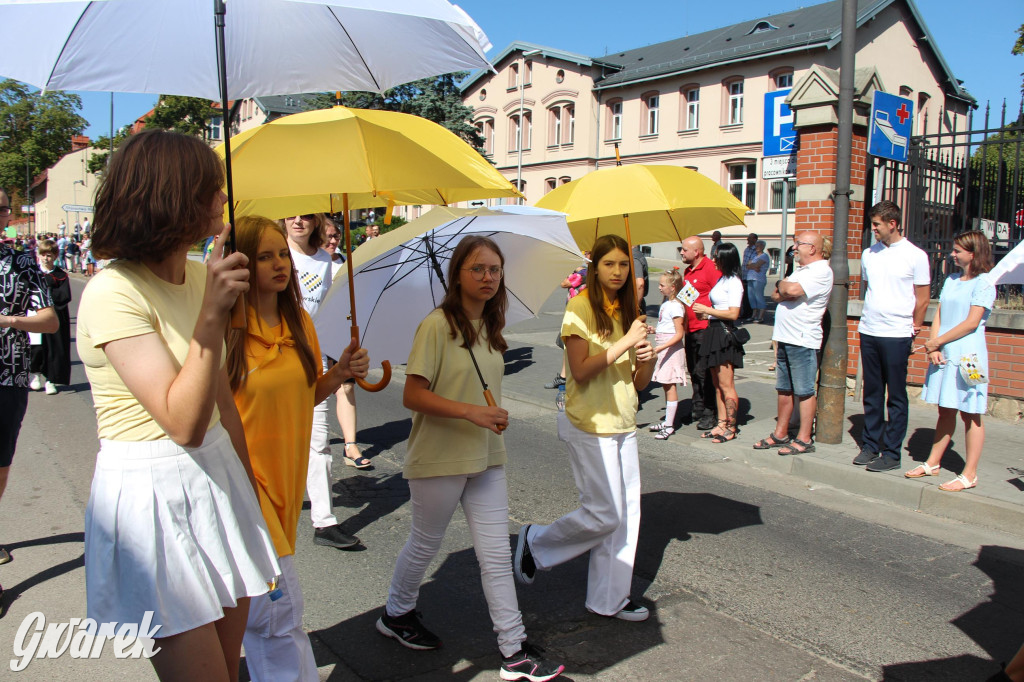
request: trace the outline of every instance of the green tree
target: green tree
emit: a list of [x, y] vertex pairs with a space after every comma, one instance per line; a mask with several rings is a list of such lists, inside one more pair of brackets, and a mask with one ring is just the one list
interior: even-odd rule
[[43, 170], [50, 167], [71, 150], [71, 136], [82, 134], [89, 123], [77, 113], [82, 107], [80, 96], [56, 91], [43, 94], [22, 83], [8, 79], [0, 82], [0, 186], [11, 192], [12, 207], [26, 203], [26, 176], [33, 178]]
[[[101, 173], [105, 170], [110, 152], [110, 136], [99, 136], [91, 145], [99, 151], [91, 156], [88, 162], [87, 166], [89, 173]], [[114, 134], [114, 148], [119, 147], [122, 142], [130, 136], [131, 132], [131, 125], [125, 125]]]
[[212, 119], [220, 115], [220, 110], [214, 108], [209, 100], [200, 98], [172, 95], [161, 95], [157, 104], [154, 108], [153, 115], [146, 120], [146, 128], [152, 128], [174, 130], [183, 134], [201, 137], [206, 140], [208, 134], [208, 126]]
[[[1012, 55], [1024, 55], [1024, 23], [1017, 30], [1018, 36], [1011, 51]], [[1024, 91], [1024, 73], [1022, 73], [1022, 83], [1021, 87], [1023, 93]]]
[[[388, 90], [383, 95], [369, 92], [342, 92], [340, 104], [352, 108], [389, 110], [417, 115], [442, 125], [482, 153], [484, 141], [471, 121], [473, 108], [463, 104], [457, 83], [467, 76], [467, 72], [457, 72], [404, 84]], [[319, 93], [309, 102], [308, 109], [328, 108], [337, 104], [336, 93]]]

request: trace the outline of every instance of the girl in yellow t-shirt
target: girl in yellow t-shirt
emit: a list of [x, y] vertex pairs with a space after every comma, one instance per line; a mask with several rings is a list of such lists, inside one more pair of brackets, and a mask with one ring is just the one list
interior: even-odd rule
[[[159, 649], [151, 661], [161, 680], [237, 680], [241, 641], [251, 596], [264, 595], [280, 568], [251, 480], [245, 439], [223, 367], [224, 332], [233, 303], [249, 288], [245, 255], [221, 253], [229, 232], [223, 221], [223, 164], [202, 140], [157, 129], [133, 135], [114, 153], [97, 193], [92, 247], [97, 257], [118, 259], [91, 280], [80, 301], [76, 341], [91, 386], [100, 443], [85, 520], [85, 560], [88, 617], [99, 623], [152, 623]], [[219, 242], [206, 266], [187, 257], [192, 243], [216, 234]]]
[[590, 550], [590, 562], [586, 608], [597, 614], [634, 622], [646, 620], [649, 610], [631, 600], [630, 591], [640, 520], [640, 485], [636, 433], [637, 392], [647, 386], [653, 374], [655, 355], [647, 339], [647, 325], [638, 316], [629, 248], [622, 238], [605, 234], [594, 243], [586, 291], [571, 300], [566, 309], [561, 329], [568, 366], [566, 411], [558, 415], [559, 438], [567, 444], [582, 507], [545, 526], [523, 525], [519, 534], [514, 562], [515, 577], [524, 584], [532, 583], [537, 569], [548, 570]]
[[247, 300], [247, 329], [228, 331], [228, 372], [234, 398], [243, 424], [263, 515], [277, 551], [281, 568], [280, 595], [265, 595], [252, 599], [244, 639], [248, 669], [255, 682], [285, 679], [317, 681], [318, 673], [309, 639], [301, 626], [304, 603], [293, 563], [297, 528], [307, 476], [309, 442], [313, 426], [313, 409], [351, 377], [366, 377], [369, 361], [366, 351], [352, 343], [328, 372], [322, 373], [320, 350], [310, 316], [304, 311], [284, 228], [268, 218], [249, 216], [237, 220], [236, 245], [248, 259], [252, 287]]
[[454, 250], [448, 268], [448, 290], [441, 304], [419, 324], [407, 365], [404, 404], [414, 412], [404, 473], [409, 482], [412, 506], [412, 526], [408, 540], [398, 556], [385, 609], [375, 626], [380, 633], [413, 650], [429, 650], [441, 647], [440, 639], [422, 625], [415, 611], [420, 586], [429, 565], [438, 552], [455, 508], [461, 503], [468, 522], [481, 572], [484, 593], [503, 660], [500, 673], [502, 680], [549, 680], [561, 674], [563, 667], [544, 660], [537, 649], [528, 644], [516, 596], [508, 540], [508, 498], [504, 466], [506, 455], [501, 433], [508, 424], [508, 412], [498, 406], [486, 406], [474, 359], [499, 406], [506, 344], [502, 334], [508, 301], [503, 274], [504, 259], [497, 243], [485, 237], [466, 236]]

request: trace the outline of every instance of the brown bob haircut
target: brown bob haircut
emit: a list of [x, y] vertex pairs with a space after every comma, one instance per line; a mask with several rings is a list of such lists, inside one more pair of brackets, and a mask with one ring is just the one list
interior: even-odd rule
[[129, 137], [112, 156], [96, 196], [92, 250], [98, 258], [115, 258], [133, 260], [161, 260], [182, 247], [194, 243], [208, 234], [210, 223], [219, 213], [211, 215], [211, 203], [224, 184], [225, 176], [222, 162], [208, 146], [197, 138], [166, 130], [147, 130]]
[[960, 233], [954, 237], [954, 243], [966, 251], [972, 253], [974, 257], [970, 265], [971, 277], [991, 271], [994, 265], [990, 242], [987, 236], [983, 231], [974, 230]]

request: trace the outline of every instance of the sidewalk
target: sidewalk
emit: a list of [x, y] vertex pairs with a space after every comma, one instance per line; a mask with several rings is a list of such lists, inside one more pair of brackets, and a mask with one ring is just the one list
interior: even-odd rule
[[[848, 396], [845, 412], [847, 428], [841, 445], [817, 444], [815, 453], [784, 457], [775, 450], [755, 451], [751, 445], [774, 430], [776, 409], [775, 374], [767, 370], [771, 362], [771, 325], [747, 324], [752, 337], [746, 346], [745, 367], [736, 372], [741, 414], [741, 433], [733, 444], [712, 445], [701, 439], [694, 426], [684, 426], [664, 444], [649, 437], [644, 426], [664, 418], [663, 391], [657, 385], [642, 394], [638, 423], [644, 431], [640, 434], [641, 450], [657, 448], [694, 448], [720, 456], [724, 455], [755, 468], [765, 468], [937, 516], [1024, 536], [1024, 424], [985, 416], [986, 440], [979, 468], [978, 487], [958, 494], [939, 491], [938, 485], [953, 478], [963, 467], [963, 424], [958, 420], [951, 448], [947, 451], [940, 476], [906, 480], [902, 474], [926, 459], [930, 449], [937, 413], [935, 407], [911, 397], [908, 434], [904, 447], [901, 469], [875, 474], [851, 463], [860, 450], [857, 444], [862, 424], [862, 406]], [[503, 396], [554, 409], [555, 391], [542, 388], [560, 368], [561, 352], [554, 343], [561, 316], [561, 299], [555, 295], [543, 308], [540, 318], [515, 325], [506, 335], [512, 353], [526, 353], [524, 346], [532, 346], [531, 363], [505, 375], [503, 386]], [[690, 387], [681, 388], [679, 414], [689, 415]], [[518, 364], [507, 360], [507, 368]]]

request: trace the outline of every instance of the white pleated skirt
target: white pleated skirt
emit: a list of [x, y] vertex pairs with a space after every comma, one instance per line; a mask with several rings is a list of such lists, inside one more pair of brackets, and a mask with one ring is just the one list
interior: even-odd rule
[[168, 439], [142, 442], [101, 441], [85, 522], [85, 558], [88, 617], [100, 623], [141, 623], [146, 611], [153, 611], [152, 624], [161, 626], [157, 637], [175, 635], [221, 619], [224, 607], [235, 607], [239, 598], [267, 593], [267, 583], [280, 573], [275, 550], [250, 481], [224, 428], [218, 424], [209, 430], [201, 447], [185, 449]]

